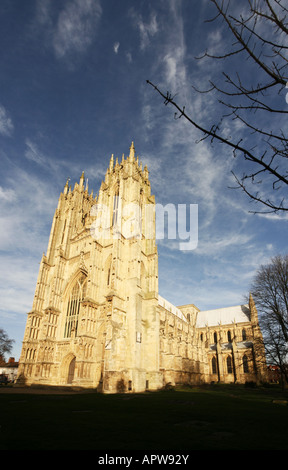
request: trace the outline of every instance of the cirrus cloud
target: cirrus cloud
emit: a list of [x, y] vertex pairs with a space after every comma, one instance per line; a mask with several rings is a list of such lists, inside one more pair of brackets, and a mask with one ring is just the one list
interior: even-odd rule
[[11, 136], [12, 133], [14, 129], [14, 126], [12, 120], [9, 116], [4, 106], [2, 105], [0, 105], [0, 134], [2, 134], [4, 136]]
[[53, 7], [53, 3], [49, 0], [42, 1], [38, 0], [36, 14], [36, 20], [40, 28], [46, 33], [46, 37], [53, 48], [57, 59], [66, 59], [72, 56], [85, 53], [89, 46], [92, 44], [97, 32], [97, 27], [102, 14], [102, 8], [99, 0], [71, 0], [64, 3], [64, 7], [60, 11], [58, 15]]

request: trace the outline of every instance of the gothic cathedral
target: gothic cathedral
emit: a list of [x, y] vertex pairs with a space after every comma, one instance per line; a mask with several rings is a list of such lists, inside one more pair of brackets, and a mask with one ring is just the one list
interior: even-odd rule
[[18, 383], [28, 385], [70, 386], [96, 389], [104, 393], [137, 392], [160, 389], [169, 384], [185, 383], [196, 384], [215, 382], [238, 383], [266, 381], [266, 367], [256, 307], [250, 295], [249, 304], [203, 312], [192, 304], [176, 307], [158, 294], [158, 258], [155, 230], [155, 198], [151, 193], [148, 170], [139, 162], [132, 142], [129, 155], [120, 162], [112, 156], [98, 195], [89, 194], [83, 174], [72, 190], [68, 183], [61, 194], [53, 221], [46, 255], [42, 256], [32, 309], [28, 314], [19, 366]]

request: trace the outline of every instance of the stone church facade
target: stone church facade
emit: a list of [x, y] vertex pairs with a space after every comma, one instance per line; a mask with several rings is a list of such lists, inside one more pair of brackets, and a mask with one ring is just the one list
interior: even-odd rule
[[155, 198], [151, 193], [148, 170], [139, 162], [132, 142], [129, 155], [120, 162], [112, 156], [98, 195], [89, 192], [83, 174], [72, 190], [68, 182], [60, 196], [53, 220], [47, 251], [41, 260], [32, 309], [28, 314], [19, 364], [18, 383], [29, 385], [75, 386], [96, 389], [105, 393], [126, 392], [138, 392], [161, 389], [168, 384], [186, 383], [195, 384], [215, 382], [238, 383], [266, 381], [266, 370], [263, 349], [255, 346], [262, 339], [256, 308], [251, 296], [247, 305], [202, 312], [192, 304], [176, 307], [158, 294], [158, 257], [155, 233]]

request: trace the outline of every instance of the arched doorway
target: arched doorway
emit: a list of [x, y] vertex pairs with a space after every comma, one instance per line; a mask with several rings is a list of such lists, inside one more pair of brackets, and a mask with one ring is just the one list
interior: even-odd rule
[[70, 384], [71, 384], [74, 378], [75, 368], [76, 357], [73, 357], [71, 361], [70, 362], [68, 369], [68, 374], [67, 383]]

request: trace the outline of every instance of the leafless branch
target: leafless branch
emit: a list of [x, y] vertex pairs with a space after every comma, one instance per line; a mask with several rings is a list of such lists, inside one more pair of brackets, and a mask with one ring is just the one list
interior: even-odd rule
[[[288, 138], [280, 128], [279, 123], [280, 117], [288, 114], [288, 108], [271, 99], [271, 90], [276, 89], [275, 97], [282, 92], [288, 81], [288, 58], [286, 52], [288, 48], [288, 26], [287, 17], [288, 10], [283, 4], [283, 0], [247, 0], [248, 12], [240, 15], [230, 14], [230, 2], [225, 0], [210, 0], [215, 7], [216, 14], [210, 22], [222, 20], [233, 38], [233, 49], [218, 55], [211, 54], [207, 51], [197, 59], [209, 58], [210, 59], [225, 60], [225, 64], [232, 62], [235, 69], [234, 59], [238, 54], [242, 64], [244, 58], [248, 59], [249, 67], [254, 67], [251, 74], [246, 74], [243, 80], [243, 67], [235, 71], [234, 77], [227, 71], [222, 72], [223, 79], [221, 85], [217, 85], [215, 80], [210, 80], [207, 89], [199, 90], [195, 85], [191, 86], [197, 93], [206, 94], [212, 93], [216, 95], [219, 105], [226, 110], [215, 124], [204, 125], [186, 111], [188, 105], [181, 106], [170, 92], [164, 92], [149, 80], [146, 81], [163, 97], [165, 106], [170, 105], [176, 108], [174, 119], [184, 118], [203, 134], [200, 142], [210, 137], [211, 143], [217, 141], [231, 148], [234, 156], [242, 155], [243, 160], [256, 165], [256, 171], [247, 168], [246, 174], [241, 178], [234, 175], [238, 187], [253, 201], [264, 205], [267, 210], [275, 212], [288, 210], [288, 202], [279, 193], [280, 188], [287, 195], [288, 173], [286, 164], [288, 156]], [[227, 138], [221, 130], [222, 122], [229, 120], [241, 123], [242, 137], [237, 140], [231, 137]], [[245, 129], [255, 138], [251, 148], [245, 137]], [[273, 201], [268, 191], [267, 180], [272, 191], [277, 191], [277, 202]], [[258, 28], [263, 22], [270, 27], [265, 29]], [[268, 112], [264, 127], [261, 123]], [[258, 189], [261, 184], [265, 191], [260, 192]]]

